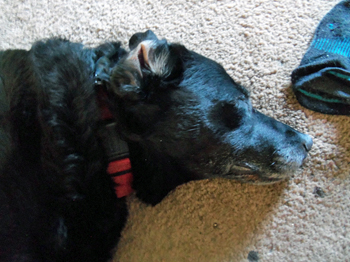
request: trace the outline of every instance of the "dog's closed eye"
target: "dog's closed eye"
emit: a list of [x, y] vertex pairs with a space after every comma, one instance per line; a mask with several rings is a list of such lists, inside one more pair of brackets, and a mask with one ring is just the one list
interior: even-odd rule
[[220, 132], [227, 132], [232, 131], [236, 129], [240, 126], [244, 113], [242, 108], [236, 103], [235, 102], [219, 101], [213, 108], [210, 114], [210, 118], [209, 121], [215, 126], [219, 128]]
[[239, 108], [237, 104], [233, 103], [229, 103], [224, 102], [219, 104], [221, 108], [220, 110], [222, 121], [225, 126], [226, 127], [231, 130], [236, 129], [240, 124], [242, 117], [243, 113], [241, 108]]

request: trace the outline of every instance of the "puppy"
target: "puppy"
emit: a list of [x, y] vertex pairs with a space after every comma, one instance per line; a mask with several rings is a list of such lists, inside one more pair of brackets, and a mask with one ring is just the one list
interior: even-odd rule
[[162, 200], [174, 187], [192, 180], [220, 177], [255, 183], [271, 183], [285, 179], [301, 166], [313, 144], [310, 137], [258, 112], [252, 107], [247, 90], [234, 82], [220, 65], [178, 44], [171, 44], [164, 40], [160, 40], [150, 31], [136, 34], [130, 39], [128, 52], [121, 48], [119, 43], [107, 43], [94, 49], [86, 48], [80, 44], [58, 39], [51, 39], [35, 43], [30, 50], [7, 50], [0, 53], [0, 215], [0, 261], [86, 261], [105, 261], [110, 258], [112, 250], [116, 245], [127, 216], [125, 197], [118, 198], [115, 192], [115, 185], [110, 176], [110, 161], [129, 154], [134, 178], [132, 186], [139, 198], [153, 205]]

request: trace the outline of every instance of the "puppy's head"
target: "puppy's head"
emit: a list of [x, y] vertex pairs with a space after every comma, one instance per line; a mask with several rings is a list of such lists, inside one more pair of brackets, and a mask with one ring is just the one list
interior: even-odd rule
[[284, 179], [301, 165], [312, 145], [312, 140], [309, 136], [298, 132], [290, 127], [260, 113], [252, 107], [247, 90], [233, 81], [221, 66], [213, 61], [187, 49], [183, 45], [169, 43], [165, 40], [160, 40], [150, 31], [133, 35], [129, 42], [130, 52], [113, 68], [110, 89], [113, 109], [119, 122], [119, 129], [126, 140], [136, 142], [149, 151], [163, 155], [179, 165], [194, 178], [225, 177], [250, 182], [268, 183]]

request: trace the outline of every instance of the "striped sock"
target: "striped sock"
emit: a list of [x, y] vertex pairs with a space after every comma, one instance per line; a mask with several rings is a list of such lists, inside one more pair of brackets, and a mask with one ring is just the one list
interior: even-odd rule
[[335, 6], [321, 21], [316, 30], [314, 38], [309, 48], [303, 58], [298, 68], [293, 71], [292, 76], [293, 90], [299, 102], [305, 107], [318, 112], [329, 114], [333, 114], [350, 115], [350, 0], [344, 0]]

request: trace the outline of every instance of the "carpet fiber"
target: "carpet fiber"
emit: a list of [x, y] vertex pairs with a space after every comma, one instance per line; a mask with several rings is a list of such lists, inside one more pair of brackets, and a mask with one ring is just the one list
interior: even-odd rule
[[95, 45], [107, 40], [119, 40], [126, 46], [128, 38], [135, 32], [151, 29], [160, 37], [185, 44], [189, 48], [221, 63], [232, 77], [251, 91], [253, 105], [264, 113], [314, 137], [314, 146], [303, 169], [298, 172], [287, 182], [266, 186], [254, 186], [221, 179], [192, 182], [177, 188], [155, 207], [145, 205], [132, 196], [128, 199], [130, 215], [115, 257], [114, 262], [183, 261], [219, 262], [234, 261], [350, 261], [350, 118], [346, 116], [329, 116], [307, 110], [299, 105], [291, 90], [290, 74], [298, 65], [309, 45], [317, 25], [323, 17], [338, 1], [332, 0], [226, 0], [219, 1], [151, 0], [0, 0], [0, 49], [15, 48], [29, 48], [33, 41], [52, 36], [61, 36], [90, 45]]

